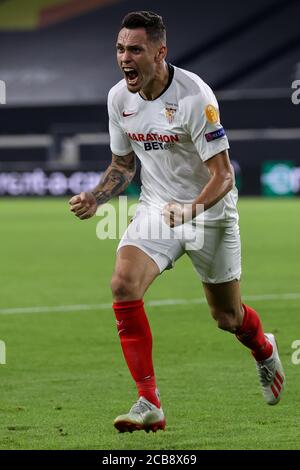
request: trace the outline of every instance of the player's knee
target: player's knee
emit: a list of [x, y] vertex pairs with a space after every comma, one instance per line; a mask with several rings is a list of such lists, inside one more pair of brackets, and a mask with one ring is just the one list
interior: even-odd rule
[[118, 274], [114, 274], [111, 281], [111, 289], [113, 297], [115, 301], [122, 301], [131, 300], [135, 298], [139, 298], [139, 283], [135, 281], [127, 275]]
[[241, 325], [242, 323], [242, 317], [239, 309], [232, 308], [232, 309], [221, 310], [219, 309], [212, 309], [212, 314], [217, 323], [218, 327], [220, 329], [228, 331], [232, 333], [236, 333], [236, 332]]

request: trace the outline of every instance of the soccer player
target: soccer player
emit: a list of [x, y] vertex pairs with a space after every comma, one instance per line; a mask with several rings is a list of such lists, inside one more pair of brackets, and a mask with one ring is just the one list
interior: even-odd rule
[[[136, 214], [119, 244], [111, 285], [118, 331], [124, 356], [137, 388], [139, 398], [129, 412], [115, 418], [114, 425], [120, 432], [165, 429], [166, 422], [157, 387], [152, 358], [152, 335], [144, 308], [143, 297], [149, 286], [165, 269], [169, 269], [178, 258], [185, 253], [189, 256], [202, 282], [209, 307], [218, 327], [231, 333], [245, 346], [250, 349], [255, 360], [265, 401], [270, 405], [276, 405], [281, 398], [285, 379], [274, 336], [264, 332], [257, 311], [242, 302], [240, 292], [241, 258], [237, 208], [237, 191], [234, 184], [234, 177], [228, 154], [229, 143], [219, 117], [218, 103], [211, 89], [195, 74], [167, 63], [166, 31], [161, 17], [153, 12], [142, 11], [126, 14], [117, 39], [117, 60], [124, 78], [111, 89], [108, 96], [109, 125], [112, 161], [99, 184], [93, 191], [81, 193], [70, 199], [71, 211], [80, 219], [87, 219], [95, 214], [97, 207], [123, 191], [135, 175], [135, 155], [140, 159], [142, 186], [139, 205]], [[137, 237], [140, 228], [149, 225], [161, 228], [167, 224], [171, 231], [190, 224], [195, 230], [204, 234], [204, 240], [199, 249], [184, 243], [182, 239], [174, 237]], [[203, 215], [198, 207], [205, 209]], [[185, 210], [188, 203], [191, 211]]]

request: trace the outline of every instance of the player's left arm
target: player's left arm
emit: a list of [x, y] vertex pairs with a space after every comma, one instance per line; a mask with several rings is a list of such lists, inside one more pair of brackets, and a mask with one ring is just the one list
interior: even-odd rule
[[209, 209], [221, 200], [234, 186], [234, 176], [228, 153], [229, 143], [224, 129], [221, 124], [218, 103], [216, 98], [213, 92], [209, 86], [203, 82], [198, 82], [198, 93], [192, 97], [187, 97], [182, 105], [183, 121], [183, 127], [190, 136], [200, 159], [207, 168], [210, 174], [210, 178], [201, 191], [190, 205], [183, 205], [172, 201], [164, 207], [163, 213], [166, 222], [172, 226], [179, 225], [195, 217], [201, 212]]
[[211, 175], [211, 178], [194, 201], [192, 205], [193, 213], [194, 218], [197, 214], [196, 206], [202, 204], [204, 207], [204, 211], [215, 205], [218, 202], [234, 187], [234, 177], [232, 168], [227, 150], [224, 150], [206, 161], [205, 163]]
[[192, 218], [196, 217], [199, 213], [212, 207], [224, 197], [234, 186], [234, 176], [227, 149], [204, 161], [211, 175], [210, 179], [201, 192], [194, 200], [190, 209], [190, 206], [186, 208], [182, 205], [175, 202], [171, 202], [166, 205], [163, 210], [164, 220], [172, 227], [182, 224]]

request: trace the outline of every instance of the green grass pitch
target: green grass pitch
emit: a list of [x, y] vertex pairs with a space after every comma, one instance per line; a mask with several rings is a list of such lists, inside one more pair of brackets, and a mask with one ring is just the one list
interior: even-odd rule
[[[259, 311], [266, 330], [276, 333], [287, 376], [287, 389], [283, 400], [277, 407], [269, 407], [263, 402], [253, 361], [248, 351], [230, 334], [217, 329], [205, 304], [194, 299], [203, 299], [202, 287], [187, 257], [180, 259], [173, 270], [162, 275], [151, 287], [145, 301], [182, 299], [188, 302], [171, 305], [151, 305], [146, 308], [153, 331], [155, 368], [167, 422], [167, 432], [118, 434], [111, 424], [115, 416], [128, 410], [136, 397], [135, 387], [125, 365], [117, 337], [113, 312], [109, 307], [92, 307], [96, 304], [111, 304], [109, 285], [117, 242], [112, 240], [101, 241], [96, 238], [97, 217], [88, 221], [79, 221], [69, 212], [66, 199], [15, 200], [1, 199], [1, 221], [0, 275], [1, 281], [0, 312], [0, 339], [6, 343], [7, 364], [0, 366], [0, 449], [295, 449], [299, 448], [299, 422], [300, 366], [292, 363], [292, 342], [300, 338], [299, 231], [299, 200], [242, 199], [239, 204], [243, 250], [242, 293], [253, 298], [247, 302]], [[33, 312], [32, 307], [60, 307], [69, 305], [78, 306], [66, 311]]]

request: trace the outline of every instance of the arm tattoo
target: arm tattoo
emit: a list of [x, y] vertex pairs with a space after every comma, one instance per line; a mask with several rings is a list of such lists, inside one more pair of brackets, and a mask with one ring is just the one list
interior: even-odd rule
[[117, 157], [113, 156], [112, 162], [105, 172], [99, 184], [92, 192], [95, 195], [98, 205], [105, 203], [113, 197], [121, 193], [128, 185], [132, 179], [135, 173], [135, 158], [134, 154], [128, 156], [122, 157]]

